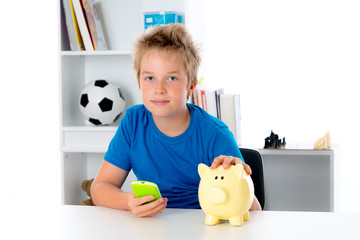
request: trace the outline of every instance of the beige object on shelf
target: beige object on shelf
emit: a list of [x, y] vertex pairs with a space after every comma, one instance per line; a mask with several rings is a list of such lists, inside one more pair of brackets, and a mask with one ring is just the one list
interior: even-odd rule
[[314, 149], [330, 149], [331, 147], [329, 131], [324, 135], [325, 136], [321, 138], [316, 141], [314, 145]]

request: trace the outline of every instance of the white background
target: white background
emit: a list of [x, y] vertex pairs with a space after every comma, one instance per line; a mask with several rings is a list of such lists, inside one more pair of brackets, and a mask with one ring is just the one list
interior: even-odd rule
[[[358, 174], [360, 158], [357, 150], [359, 144], [360, 62], [360, 5], [358, 1], [338, 0], [238, 1], [222, 0], [220, 5], [220, 1], [206, 1], [205, 47], [204, 74], [207, 85], [214, 87], [224, 87], [226, 92], [235, 92], [241, 94], [242, 134], [243, 142], [262, 145], [265, 137], [273, 130], [290, 143], [312, 143], [329, 129], [333, 143], [339, 144], [341, 177], [339, 181], [341, 192], [340, 211], [360, 211], [360, 182]], [[57, 1], [27, 1], [6, 1], [2, 6], [0, 21], [2, 34], [0, 40], [1, 51], [0, 124], [0, 204], [14, 203], [24, 205], [60, 204], [59, 100], [58, 92], [58, 68]]]
[[0, 204], [10, 204], [27, 205], [31, 207], [37, 205], [60, 204], [60, 161], [59, 138], [59, 121], [58, 68], [57, 1], [22, 1], [6, 1], [2, 3], [0, 18], [1, 32], [0, 42], [1, 50], [0, 56], [1, 60], [0, 75], [1, 80], [0, 93], [0, 107], [1, 111], [0, 124]]
[[205, 23], [205, 77], [207, 84], [213, 87], [224, 87], [226, 93], [240, 93], [242, 121], [242, 143], [254, 143], [263, 146], [265, 137], [270, 135], [271, 130], [286, 138], [288, 143], [305, 143], [312, 144], [329, 130], [332, 143], [337, 144], [338, 160], [340, 164], [338, 171], [340, 175], [337, 181], [340, 191], [340, 211], [360, 211], [360, 181], [358, 172], [360, 167], [359, 144], [360, 126], [360, 2], [345, 0], [264, 0], [240, 1], [222, 0], [219, 8], [219, 1], [206, 1]]

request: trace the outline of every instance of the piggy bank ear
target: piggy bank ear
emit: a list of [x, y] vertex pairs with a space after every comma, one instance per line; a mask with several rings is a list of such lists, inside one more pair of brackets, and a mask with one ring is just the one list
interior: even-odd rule
[[206, 174], [211, 172], [210, 168], [204, 164], [200, 163], [198, 166], [198, 172], [200, 176], [200, 178], [204, 178], [202, 177], [206, 175]]
[[243, 178], [244, 169], [242, 164], [239, 164], [235, 165], [232, 169], [233, 173], [234, 171], [235, 173], [240, 179]]

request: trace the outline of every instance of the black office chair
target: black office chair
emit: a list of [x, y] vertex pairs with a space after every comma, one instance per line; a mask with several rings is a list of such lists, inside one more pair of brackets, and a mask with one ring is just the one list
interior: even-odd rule
[[265, 195], [264, 182], [263, 165], [262, 158], [259, 152], [253, 149], [239, 148], [240, 151], [243, 157], [244, 157], [245, 163], [249, 165], [252, 171], [252, 172], [251, 176], [254, 184], [255, 194], [262, 208], [263, 209], [264, 209], [265, 203]]

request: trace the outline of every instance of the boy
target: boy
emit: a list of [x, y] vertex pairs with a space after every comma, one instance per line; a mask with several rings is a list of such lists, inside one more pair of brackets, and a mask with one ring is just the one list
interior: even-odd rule
[[[141, 217], [158, 215], [167, 207], [184, 208], [199, 208], [198, 197], [198, 187], [200, 179], [197, 170], [198, 163], [204, 163], [214, 168], [222, 163], [226, 169], [231, 164], [242, 163], [247, 171], [251, 173], [249, 166], [243, 163], [241, 154], [232, 134], [224, 123], [208, 114], [200, 108], [186, 102], [197, 84], [197, 72], [200, 62], [198, 50], [193, 43], [190, 35], [182, 24], [170, 24], [149, 30], [140, 37], [135, 43], [134, 68], [140, 89], [142, 94], [143, 104], [128, 108], [106, 153], [101, 167], [92, 185], [91, 190], [92, 197], [95, 204], [120, 209], [129, 210]], [[138, 179], [157, 183], [163, 197], [150, 203], [145, 203], [153, 199], [152, 195], [136, 198], [133, 192], [128, 193], [121, 191], [121, 187], [131, 169], [133, 170]], [[260, 205], [255, 197], [251, 210], [261, 210]]]

